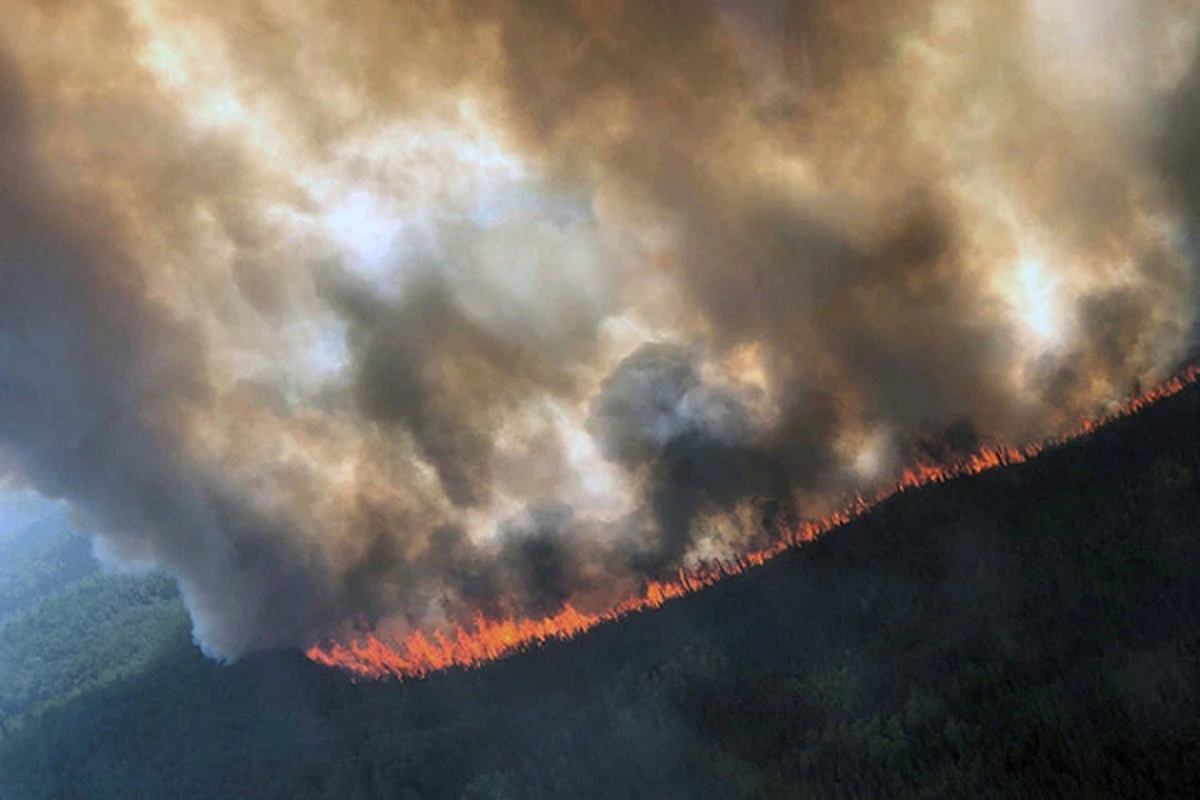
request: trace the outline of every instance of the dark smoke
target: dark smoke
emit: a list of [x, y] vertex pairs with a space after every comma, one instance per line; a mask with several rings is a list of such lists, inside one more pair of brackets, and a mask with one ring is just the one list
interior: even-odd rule
[[184, 461], [168, 431], [175, 406], [202, 401], [206, 395], [204, 347], [197, 334], [153, 305], [122, 253], [121, 243], [108, 237], [102, 213], [46, 191], [31, 150], [26, 103], [16, 92], [13, 65], [4, 62], [0, 116], [4, 120], [0, 172], [0, 444], [16, 454], [24, 477], [44, 496], [66, 499], [105, 535], [105, 545], [120, 557], [156, 563], [176, 573], [197, 622], [197, 638], [214, 654], [234, 654], [252, 647], [291, 644], [311, 630], [320, 589], [279, 524], [252, 514], [214, 477]]
[[696, 560], [734, 557], [852, 495], [887, 485], [906, 462], [953, 458], [984, 443], [1046, 437], [1167, 375], [1195, 345], [1200, 188], [1197, 11], [1177, 0], [1091, 4], [755, 0], [751, 2], [367, 2], [283, 11], [270, 3], [12, 4], [0, 48], [0, 465], [43, 494], [68, 501], [110, 557], [160, 566], [178, 577], [205, 652], [230, 659], [257, 648], [303, 645], [365, 625], [402, 634], [488, 616], [552, 614], [567, 603], [597, 611]]
[[[647, 344], [625, 359], [604, 383], [592, 406], [589, 427], [606, 456], [646, 475], [648, 501], [660, 535], [653, 548], [635, 555], [634, 568], [660, 578], [671, 565], [677, 565], [693, 543], [696, 517], [702, 513], [729, 514], [748, 497], [777, 505], [790, 502], [789, 479], [783, 462], [775, 460], [764, 442], [755, 442], [751, 423], [736, 397], [703, 383], [693, 355], [673, 346]], [[764, 524], [762, 534], [778, 533], [781, 520], [771, 519]]]

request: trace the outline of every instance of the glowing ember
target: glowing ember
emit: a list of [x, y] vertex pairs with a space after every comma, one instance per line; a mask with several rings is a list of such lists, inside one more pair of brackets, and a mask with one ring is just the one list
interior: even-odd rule
[[1124, 403], [1118, 410], [1099, 418], [1083, 421], [1071, 433], [1042, 442], [1015, 447], [984, 447], [963, 461], [948, 465], [917, 464], [903, 471], [895, 486], [870, 500], [859, 497], [844, 509], [820, 520], [803, 522], [797, 529], [785, 531], [769, 548], [748, 553], [731, 562], [718, 562], [681, 571], [674, 582], [649, 582], [640, 596], [629, 598], [604, 613], [584, 614], [567, 604], [557, 614], [541, 619], [508, 619], [496, 621], [479, 616], [471, 628], [457, 627], [449, 634], [438, 631], [428, 635], [419, 631], [392, 645], [371, 632], [348, 644], [328, 642], [313, 646], [305, 653], [314, 662], [345, 670], [356, 676], [379, 679], [420, 677], [449, 667], [474, 667], [550, 641], [571, 639], [599, 625], [650, 608], [657, 608], [670, 600], [695, 592], [728, 576], [740, 574], [852, 520], [893, 495], [933, 483], [941, 483], [1001, 466], [1022, 463], [1050, 448], [1092, 432], [1111, 421], [1134, 414], [1157, 401], [1174, 395], [1200, 380], [1200, 366], [1191, 366], [1179, 375]]

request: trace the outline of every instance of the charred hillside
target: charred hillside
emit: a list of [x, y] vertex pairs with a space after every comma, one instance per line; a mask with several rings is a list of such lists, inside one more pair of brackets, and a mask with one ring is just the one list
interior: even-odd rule
[[1200, 446], [1200, 391], [1194, 387], [1030, 462], [896, 496], [844, 527], [756, 569], [647, 613], [471, 671], [441, 673], [422, 681], [356, 684], [291, 652], [253, 658], [226, 668], [208, 663], [181, 637], [144, 673], [96, 689], [22, 724], [0, 743], [0, 788], [4, 797], [243, 796], [282, 797], [697, 797], [1188, 796], [1200, 788]]

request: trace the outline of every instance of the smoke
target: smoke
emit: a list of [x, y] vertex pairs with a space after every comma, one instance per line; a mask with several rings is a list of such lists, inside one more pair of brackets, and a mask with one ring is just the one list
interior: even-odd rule
[[564, 603], [599, 610], [698, 559], [732, 557], [856, 493], [887, 485], [907, 462], [969, 450], [982, 441], [1014, 442], [1051, 435], [1169, 373], [1197, 344], [1198, 10], [1187, 0], [1005, 3], [759, 0], [755, 2], [365, 2], [342, 6], [167, 0], [9, 2], [0, 58], [0, 464], [15, 479], [72, 505], [109, 557], [161, 566], [178, 578], [202, 648], [218, 659], [345, 634], [362, 625], [402, 634], [492, 616], [554, 614]]

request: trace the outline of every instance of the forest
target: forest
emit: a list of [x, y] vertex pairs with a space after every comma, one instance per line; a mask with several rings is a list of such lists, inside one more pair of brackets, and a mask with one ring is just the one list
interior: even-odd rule
[[292, 798], [829, 797], [1200, 797], [1200, 393], [1194, 388], [1028, 463], [895, 496], [865, 516], [759, 568], [649, 612], [476, 669], [447, 672], [410, 682], [356, 682], [290, 652], [266, 653], [226, 666], [206, 660], [193, 645], [178, 597], [166, 578], [88, 575], [0, 624], [0, 798], [266, 797]]
[[0, 538], [0, 622], [32, 607], [47, 597], [96, 571], [99, 567], [92, 556], [90, 543], [85, 536], [74, 534], [61, 517], [54, 515], [35, 520]]

